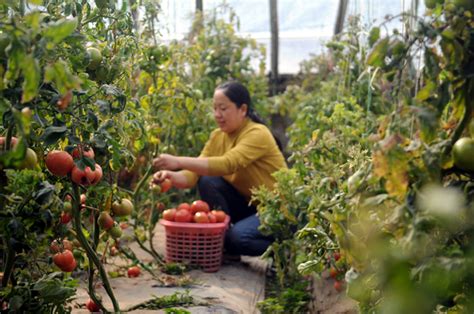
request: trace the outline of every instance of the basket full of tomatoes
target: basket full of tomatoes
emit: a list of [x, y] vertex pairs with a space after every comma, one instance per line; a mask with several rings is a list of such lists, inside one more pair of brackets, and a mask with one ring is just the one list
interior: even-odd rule
[[222, 260], [223, 247], [225, 231], [227, 230], [230, 219], [226, 213], [220, 210], [210, 210], [209, 205], [205, 202], [201, 200], [196, 200], [192, 204], [182, 203], [176, 208], [167, 209], [163, 213], [163, 218], [159, 223], [165, 227], [166, 241], [166, 260], [169, 262], [177, 262], [200, 266], [204, 272], [215, 272], [219, 270]]

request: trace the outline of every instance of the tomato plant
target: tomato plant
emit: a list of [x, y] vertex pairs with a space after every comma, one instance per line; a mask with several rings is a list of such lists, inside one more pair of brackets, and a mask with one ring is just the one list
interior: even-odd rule
[[[403, 312], [419, 312], [436, 310], [471, 311], [474, 306], [463, 297], [473, 295], [468, 269], [472, 264], [473, 251], [469, 241], [473, 236], [471, 218], [472, 196], [472, 178], [470, 145], [470, 141], [468, 126], [472, 118], [472, 98], [474, 87], [468, 64], [472, 64], [472, 10], [467, 4], [450, 1], [432, 2], [425, 18], [415, 18], [418, 25], [403, 32], [383, 33], [383, 27], [373, 27], [368, 33], [367, 43], [359, 41], [360, 26], [352, 19], [346, 31], [328, 45], [329, 53], [318, 56], [304, 64], [306, 73], [301, 85], [293, 87], [277, 98], [275, 110], [284, 110], [295, 120], [290, 131], [291, 169], [276, 173], [277, 183], [274, 191], [260, 189], [254, 192], [262, 224], [260, 231], [277, 236], [271, 247], [271, 256], [282, 286], [289, 285], [282, 278], [298, 278], [298, 274], [320, 273], [333, 265], [346, 271], [348, 295], [358, 301], [362, 312], [382, 311], [396, 307]], [[424, 65], [417, 68], [413, 62], [418, 54], [424, 56]], [[340, 252], [339, 260], [331, 256], [332, 252]], [[414, 80], [413, 72], [422, 77], [422, 81]], [[408, 20], [411, 16], [402, 14], [400, 18]]]

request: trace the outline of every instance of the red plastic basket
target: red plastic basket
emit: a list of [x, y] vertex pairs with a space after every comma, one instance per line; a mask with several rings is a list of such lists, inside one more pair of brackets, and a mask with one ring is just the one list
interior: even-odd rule
[[187, 264], [200, 266], [203, 271], [208, 272], [214, 272], [218, 271], [221, 265], [225, 231], [227, 230], [230, 219], [228, 215], [223, 223], [188, 223], [174, 222], [161, 219], [160, 222], [165, 228], [166, 238], [166, 261], [171, 262], [187, 263]]

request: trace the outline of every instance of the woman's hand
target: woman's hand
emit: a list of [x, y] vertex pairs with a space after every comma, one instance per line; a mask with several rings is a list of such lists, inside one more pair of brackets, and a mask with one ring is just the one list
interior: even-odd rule
[[170, 171], [166, 170], [163, 170], [155, 172], [150, 182], [150, 185], [157, 184], [157, 185], [161, 185], [161, 184], [164, 180], [169, 179], [174, 187], [179, 188], [189, 188], [193, 187], [188, 183], [186, 176], [181, 173], [183, 172]]
[[165, 170], [161, 170], [163, 171], [158, 171], [154, 173], [151, 183], [154, 184], [160, 184], [166, 179], [170, 179], [172, 183], [173, 181], [173, 172]]
[[153, 165], [154, 169], [161, 170], [176, 170], [180, 168], [179, 159], [179, 157], [168, 154], [161, 154], [157, 157], [153, 159]]

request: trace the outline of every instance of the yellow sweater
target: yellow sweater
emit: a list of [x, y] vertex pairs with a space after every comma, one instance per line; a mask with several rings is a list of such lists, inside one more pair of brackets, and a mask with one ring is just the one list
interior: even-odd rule
[[[251, 193], [250, 189], [262, 185], [273, 188], [275, 181], [271, 174], [280, 169], [287, 167], [284, 158], [277, 145], [270, 131], [265, 125], [253, 122], [248, 117], [239, 130], [229, 134], [223, 132], [219, 129], [214, 130], [199, 156], [208, 158], [209, 164], [209, 176], [221, 176], [238, 190], [241, 194], [250, 199]], [[183, 171], [191, 185], [195, 185], [198, 179], [198, 175], [192, 171]]]

